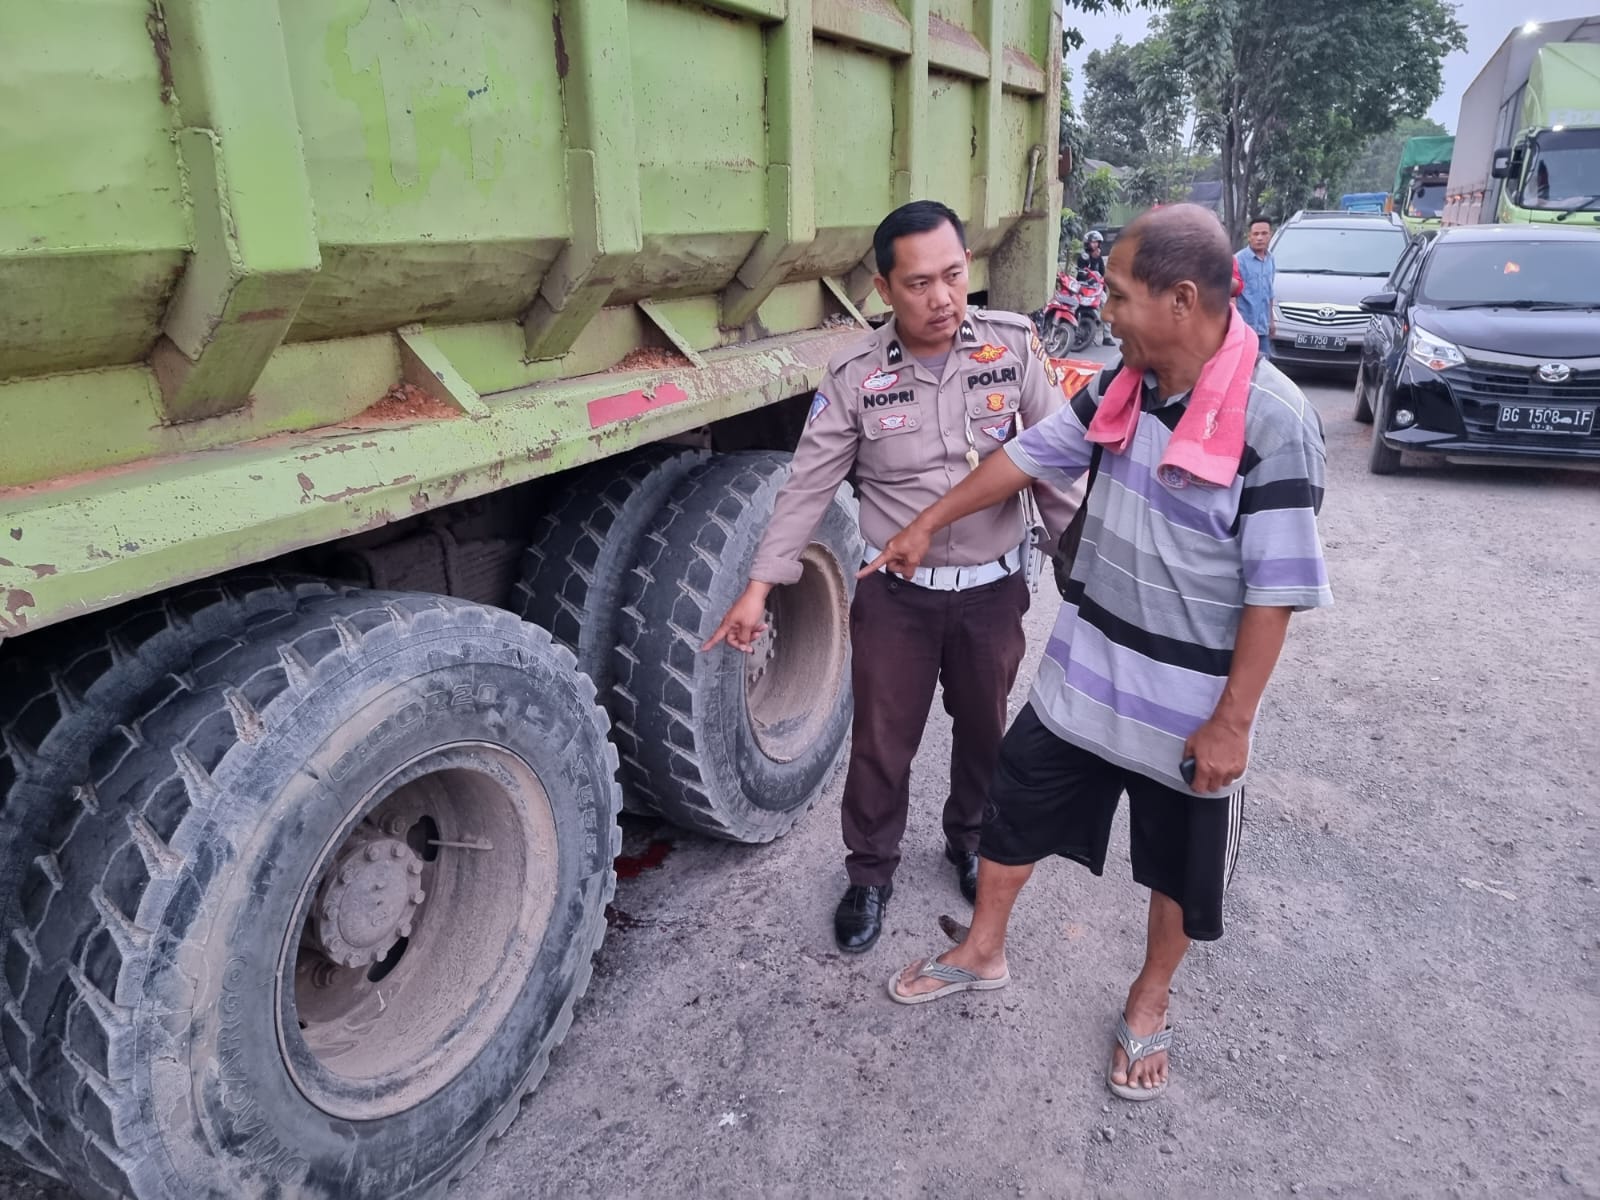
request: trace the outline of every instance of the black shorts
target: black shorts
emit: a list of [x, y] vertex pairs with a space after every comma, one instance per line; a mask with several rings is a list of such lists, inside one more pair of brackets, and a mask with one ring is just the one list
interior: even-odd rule
[[1040, 721], [1030, 704], [1021, 710], [1004, 739], [981, 834], [979, 855], [1002, 865], [1030, 865], [1054, 854], [1085, 864], [1097, 876], [1102, 874], [1114, 815], [1124, 789], [1130, 797], [1130, 852], [1133, 880], [1176, 901], [1182, 907], [1184, 931], [1193, 940], [1215, 940], [1223, 934], [1222, 899], [1238, 857], [1243, 796], [1242, 787], [1231, 796], [1212, 799], [1178, 791], [1137, 772], [1120, 767], [1059, 738]]

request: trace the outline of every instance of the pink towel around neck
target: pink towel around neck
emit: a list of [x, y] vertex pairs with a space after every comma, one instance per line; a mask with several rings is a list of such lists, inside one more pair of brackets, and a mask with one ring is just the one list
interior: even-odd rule
[[[1230, 485], [1237, 474], [1244, 447], [1244, 425], [1250, 382], [1259, 350], [1259, 337], [1234, 309], [1222, 346], [1204, 365], [1161, 460], [1158, 469], [1179, 468], [1196, 479], [1222, 488]], [[1140, 415], [1143, 371], [1126, 366], [1107, 389], [1089, 426], [1087, 438], [1121, 455], [1131, 445]]]

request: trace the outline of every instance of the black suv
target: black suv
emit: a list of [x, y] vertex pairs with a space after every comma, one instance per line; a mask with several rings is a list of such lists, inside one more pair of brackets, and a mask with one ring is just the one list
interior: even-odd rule
[[1600, 237], [1594, 231], [1543, 225], [1453, 227], [1407, 247], [1382, 292], [1363, 299], [1362, 307], [1373, 316], [1366, 333], [1356, 386], [1356, 420], [1375, 423], [1369, 462], [1373, 473], [1390, 474], [1399, 468], [1401, 451], [1436, 453], [1451, 461], [1600, 460]]

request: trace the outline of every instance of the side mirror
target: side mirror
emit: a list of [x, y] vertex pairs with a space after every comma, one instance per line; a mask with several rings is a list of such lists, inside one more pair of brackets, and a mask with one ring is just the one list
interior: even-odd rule
[[1493, 156], [1491, 174], [1494, 179], [1509, 179], [1514, 174], [1514, 164], [1515, 152], [1511, 147], [1496, 149]]
[[1394, 314], [1397, 310], [1398, 294], [1394, 292], [1381, 292], [1363, 298], [1360, 302], [1360, 307], [1365, 311], [1372, 314]]

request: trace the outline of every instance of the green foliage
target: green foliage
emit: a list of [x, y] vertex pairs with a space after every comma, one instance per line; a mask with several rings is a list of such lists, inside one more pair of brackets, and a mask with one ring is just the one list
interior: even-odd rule
[[1170, 40], [1152, 36], [1130, 46], [1118, 38], [1106, 49], [1093, 51], [1085, 61], [1084, 121], [1089, 156], [1136, 168], [1156, 158], [1173, 158], [1181, 137], [1187, 105], [1182, 67]]
[[1119, 189], [1108, 168], [1102, 167], [1082, 179], [1075, 190], [1078, 210], [1086, 224], [1091, 227], [1107, 224], [1113, 207], [1119, 196]]
[[1137, 94], [1136, 49], [1117, 38], [1108, 49], [1092, 51], [1085, 61], [1084, 121], [1086, 126], [1086, 150], [1090, 156], [1121, 165], [1134, 165], [1145, 160], [1149, 153], [1144, 116]]
[[1069, 86], [1071, 78], [1070, 69], [1063, 62], [1062, 71], [1061, 102], [1059, 122], [1059, 137], [1061, 152], [1070, 155], [1070, 168], [1063, 176], [1063, 182], [1070, 192], [1082, 176], [1086, 154], [1086, 133], [1083, 123], [1078, 119]]
[[1073, 10], [1093, 15], [1109, 11], [1132, 11], [1137, 9], [1161, 7], [1167, 0], [1062, 0], [1064, 22], [1062, 30], [1062, 57], [1082, 47], [1084, 39], [1080, 31], [1070, 24]]
[[1340, 192], [1387, 191], [1393, 187], [1396, 171], [1406, 142], [1412, 137], [1445, 135], [1448, 131], [1440, 124], [1429, 118], [1403, 118], [1392, 130], [1372, 136], [1358, 153], [1336, 189]]
[[1064, 207], [1061, 214], [1058, 265], [1074, 261], [1083, 248], [1083, 237], [1089, 226], [1077, 212], [1070, 207]]
[[1224, 223], [1237, 240], [1252, 209], [1267, 200], [1280, 215], [1303, 204], [1317, 186], [1347, 173], [1370, 138], [1393, 129], [1405, 115], [1426, 110], [1442, 90], [1442, 58], [1465, 45], [1465, 32], [1448, 0], [1342, 0], [1337, 4], [1285, 4], [1278, 0], [1173, 0], [1163, 28], [1179, 59], [1206, 136], [1215, 138], [1222, 165]]

